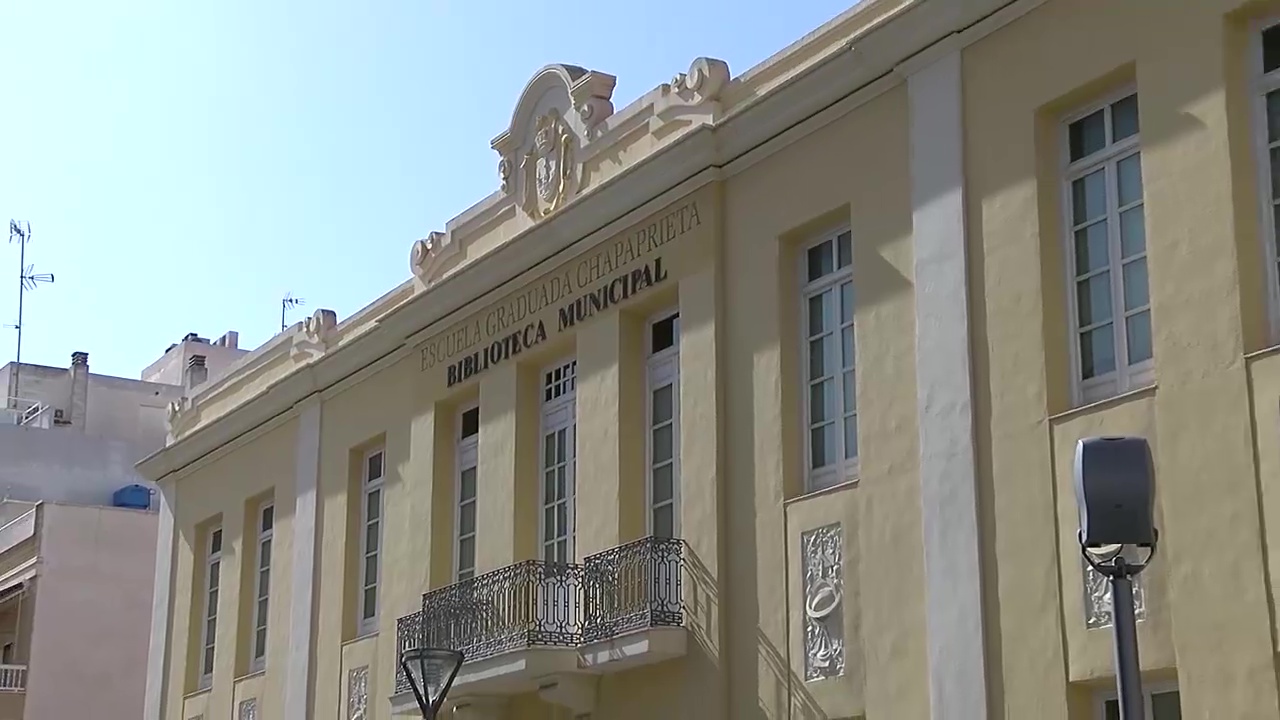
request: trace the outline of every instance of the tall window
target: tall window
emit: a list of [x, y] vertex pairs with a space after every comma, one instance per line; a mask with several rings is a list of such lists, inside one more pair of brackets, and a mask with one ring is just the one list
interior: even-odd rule
[[[1157, 689], [1144, 692], [1145, 717], [1151, 720], [1181, 720], [1180, 696], [1177, 689]], [[1121, 720], [1121, 713], [1118, 701], [1112, 692], [1101, 699], [1101, 708], [1098, 714], [1098, 720]]]
[[651, 534], [657, 537], [675, 537], [678, 532], [679, 507], [678, 503], [679, 483], [679, 429], [678, 420], [679, 398], [678, 384], [679, 368], [679, 312], [670, 312], [656, 318], [649, 326], [647, 374], [648, 469], [650, 506], [649, 529]]
[[479, 428], [479, 407], [473, 407], [461, 413], [459, 440], [456, 454], [458, 466], [456, 531], [455, 558], [456, 580], [460, 581], [473, 577], [475, 573], [476, 551], [476, 531], [478, 446]]
[[258, 514], [258, 524], [256, 555], [255, 603], [253, 611], [253, 630], [251, 671], [261, 671], [265, 666], [267, 640], [268, 602], [272, 556], [274, 516], [274, 506], [270, 502], [262, 506]]
[[576, 360], [570, 360], [545, 372], [543, 377], [542, 446], [541, 450], [542, 488], [542, 513], [540, 518], [543, 559], [550, 562], [571, 562], [574, 558], [576, 425], [575, 416], [576, 381]]
[[1151, 384], [1154, 372], [1146, 251], [1138, 101], [1137, 94], [1128, 94], [1073, 117], [1066, 123], [1066, 185], [1069, 250], [1072, 295], [1071, 308], [1076, 395], [1079, 402], [1094, 401]]
[[215, 527], [208, 530], [205, 558], [205, 590], [202, 616], [200, 669], [199, 688], [208, 688], [211, 684], [214, 666], [222, 545], [223, 534], [221, 527]]
[[854, 314], [851, 231], [845, 230], [825, 236], [805, 250], [801, 259], [803, 304], [806, 441], [807, 490], [818, 490], [856, 478], [858, 454]]
[[363, 466], [361, 516], [361, 548], [359, 616], [359, 635], [369, 634], [377, 629], [379, 601], [380, 557], [384, 505], [383, 490], [384, 468], [384, 451], [380, 449], [366, 455]]
[[1280, 251], [1280, 127], [1280, 25], [1273, 25], [1261, 31], [1254, 62], [1257, 92], [1256, 99], [1256, 121], [1255, 130], [1261, 175], [1264, 241], [1268, 295], [1271, 313], [1272, 341], [1280, 341]]

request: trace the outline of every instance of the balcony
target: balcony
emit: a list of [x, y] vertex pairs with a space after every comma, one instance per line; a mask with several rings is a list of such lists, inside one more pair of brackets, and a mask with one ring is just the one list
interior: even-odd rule
[[25, 692], [25, 686], [27, 670], [27, 665], [20, 665], [4, 664], [0, 666], [0, 693], [18, 693]]
[[[538, 691], [550, 700], [580, 710], [582, 692], [574, 691], [576, 679], [684, 656], [686, 639], [683, 593], [686, 548], [682, 540], [649, 537], [587, 557], [582, 564], [525, 561], [424, 594], [421, 610], [397, 620], [397, 650], [417, 645], [461, 649], [467, 658], [454, 683], [451, 699], [472, 696], [502, 696]], [[407, 679], [398, 669], [392, 712], [406, 712], [413, 703]], [[574, 695], [570, 700], [556, 695]]]

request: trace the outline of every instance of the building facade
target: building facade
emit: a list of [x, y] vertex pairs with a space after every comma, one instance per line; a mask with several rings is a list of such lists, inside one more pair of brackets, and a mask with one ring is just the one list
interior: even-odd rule
[[535, 73], [497, 138], [498, 190], [411, 248], [411, 279], [342, 323], [328, 310], [279, 336], [173, 407], [170, 445], [138, 465], [162, 490], [147, 704], [147, 720], [387, 718], [414, 711], [396, 657], [408, 645], [450, 645], [468, 653], [449, 699], [453, 718], [978, 718], [1092, 720], [1115, 718], [1107, 589], [1079, 557], [1070, 470], [1076, 440], [1098, 434], [1143, 434], [1155, 448], [1161, 546], [1135, 597], [1151, 718], [1278, 718], [1274, 519], [1280, 504], [1280, 273], [1276, 250], [1280, 105], [1280, 2], [1212, 0], [1180, 4], [1091, 0], [867, 0], [743, 75], [708, 57], [624, 108], [614, 108], [611, 75], [558, 64]]
[[136, 718], [143, 712], [149, 612], [151, 605], [157, 513], [135, 509], [5, 501], [0, 509], [0, 611], [0, 720], [60, 720], [71, 717], [90, 717], [117, 720]]

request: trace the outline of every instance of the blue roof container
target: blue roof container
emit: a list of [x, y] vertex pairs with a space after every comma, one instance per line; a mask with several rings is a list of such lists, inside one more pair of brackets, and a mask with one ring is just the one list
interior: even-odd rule
[[150, 488], [137, 484], [132, 484], [121, 488], [113, 493], [113, 506], [115, 507], [146, 510], [150, 508], [151, 496]]

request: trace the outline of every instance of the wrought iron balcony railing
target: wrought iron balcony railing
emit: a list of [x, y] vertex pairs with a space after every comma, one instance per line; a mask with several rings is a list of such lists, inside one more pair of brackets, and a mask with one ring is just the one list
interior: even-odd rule
[[[422, 609], [397, 620], [397, 653], [414, 646], [446, 647], [462, 650], [468, 663], [514, 649], [533, 647], [575, 647], [647, 627], [680, 626], [684, 623], [682, 586], [685, 551], [683, 540], [649, 537], [586, 558], [583, 564], [525, 561], [423, 594]], [[409, 685], [401, 669], [397, 668], [396, 693], [408, 691]]]
[[644, 628], [683, 625], [683, 573], [685, 549], [682, 539], [648, 537], [587, 557], [584, 566], [587, 580], [584, 613], [583, 642], [595, 642]]
[[[476, 660], [518, 648], [538, 646], [576, 646], [581, 636], [581, 609], [583, 567], [577, 564], [536, 561], [525, 561], [424, 594], [421, 612], [397, 620], [398, 653], [413, 645], [460, 649], [468, 660]], [[397, 670], [397, 693], [409, 689], [402, 670]]]

